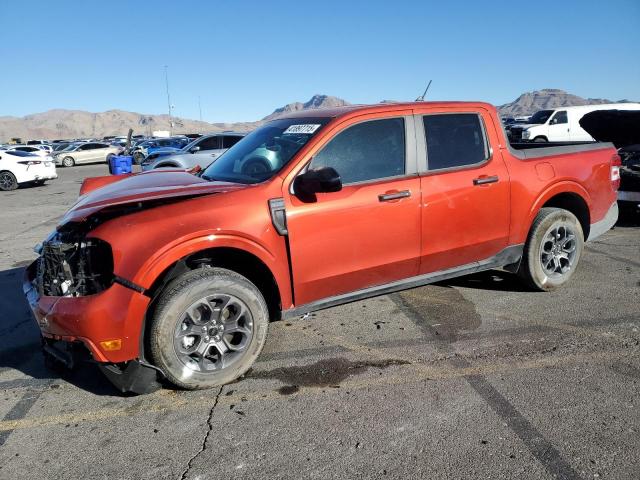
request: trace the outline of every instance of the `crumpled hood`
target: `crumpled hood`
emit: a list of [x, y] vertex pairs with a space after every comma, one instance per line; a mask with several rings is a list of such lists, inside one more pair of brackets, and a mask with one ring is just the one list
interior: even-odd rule
[[579, 122], [582, 128], [592, 136], [596, 141], [605, 142], [612, 142], [618, 148], [636, 144], [640, 144], [640, 111], [624, 110], [601, 110], [590, 112], [582, 117]]
[[211, 182], [181, 170], [153, 170], [148, 172], [133, 175], [89, 192], [79, 197], [78, 201], [71, 207], [61, 220], [60, 226], [70, 222], [79, 222], [106, 208], [152, 201], [185, 198], [221, 193], [250, 187], [248, 185], [222, 182]]

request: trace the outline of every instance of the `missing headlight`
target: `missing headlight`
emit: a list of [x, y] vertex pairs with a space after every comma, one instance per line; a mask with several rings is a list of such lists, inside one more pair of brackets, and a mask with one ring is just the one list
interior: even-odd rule
[[94, 238], [83, 238], [70, 232], [64, 235], [58, 235], [52, 239], [43, 243], [41, 256], [38, 265], [38, 284], [41, 295], [50, 296], [82, 296], [94, 294], [104, 290], [113, 283], [113, 257], [110, 245], [102, 240]]

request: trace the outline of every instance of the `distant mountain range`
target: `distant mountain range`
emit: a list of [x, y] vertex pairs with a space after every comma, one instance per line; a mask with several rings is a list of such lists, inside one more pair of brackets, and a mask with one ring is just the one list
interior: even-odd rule
[[625, 100], [613, 101], [606, 99], [583, 98], [558, 89], [542, 89], [544, 90], [523, 93], [513, 102], [502, 105], [498, 107], [500, 115], [505, 116], [523, 116], [530, 115], [540, 110], [552, 109], [569, 106], [575, 106], [630, 102], [630, 100]]
[[[24, 139], [41, 139], [102, 137], [106, 135], [125, 135], [129, 128], [133, 128], [135, 133], [150, 134], [154, 131], [170, 129], [168, 115], [151, 115], [117, 110], [95, 113], [73, 110], [58, 109], [20, 117], [0, 116], [0, 142], [7, 141], [14, 136]], [[292, 112], [349, 105], [348, 101], [328, 95], [315, 95], [308, 101], [291, 103], [279, 108], [261, 120], [251, 122], [229, 123], [210, 123], [174, 117], [172, 131], [177, 133], [216, 132], [227, 130], [242, 131], [249, 131], [266, 122]], [[566, 106], [611, 103], [618, 103], [604, 99], [586, 99], [555, 88], [523, 93], [515, 101], [498, 107], [500, 114], [504, 116], [514, 116], [529, 115], [541, 109], [548, 109]]]

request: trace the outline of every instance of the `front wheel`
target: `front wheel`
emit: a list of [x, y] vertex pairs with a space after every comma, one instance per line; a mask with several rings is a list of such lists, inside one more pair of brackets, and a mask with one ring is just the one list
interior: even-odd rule
[[549, 291], [557, 289], [567, 283], [573, 275], [580, 259], [584, 243], [584, 234], [580, 223], [576, 217], [569, 211], [557, 208], [542, 208], [534, 220], [525, 246], [522, 260], [518, 270], [518, 275], [532, 288], [543, 291]]
[[133, 161], [136, 165], [140, 165], [145, 159], [145, 155], [141, 152], [134, 152], [133, 155]]
[[205, 267], [189, 272], [175, 279], [162, 293], [151, 323], [149, 342], [153, 361], [163, 372], [168, 380], [176, 386], [187, 389], [209, 388], [226, 384], [241, 376], [253, 365], [265, 343], [269, 319], [267, 306], [261, 293], [248, 279], [234, 272], [225, 269]]
[[67, 156], [62, 159], [62, 165], [65, 167], [73, 167], [75, 164], [75, 160], [71, 157]]
[[538, 143], [546, 143], [548, 141], [547, 138], [540, 136], [535, 138], [534, 138], [533, 142]]

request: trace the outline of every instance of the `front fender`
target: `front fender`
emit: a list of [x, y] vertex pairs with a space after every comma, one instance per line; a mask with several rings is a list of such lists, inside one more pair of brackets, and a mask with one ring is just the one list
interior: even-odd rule
[[168, 245], [151, 255], [131, 280], [136, 284], [148, 290], [163, 272], [180, 260], [196, 252], [216, 248], [232, 248], [244, 251], [256, 257], [270, 270], [276, 281], [280, 292], [283, 307], [292, 304], [292, 295], [288, 264], [288, 258], [277, 255], [253, 239], [236, 234], [222, 233], [207, 233], [198, 235], [188, 239], [184, 239]]

